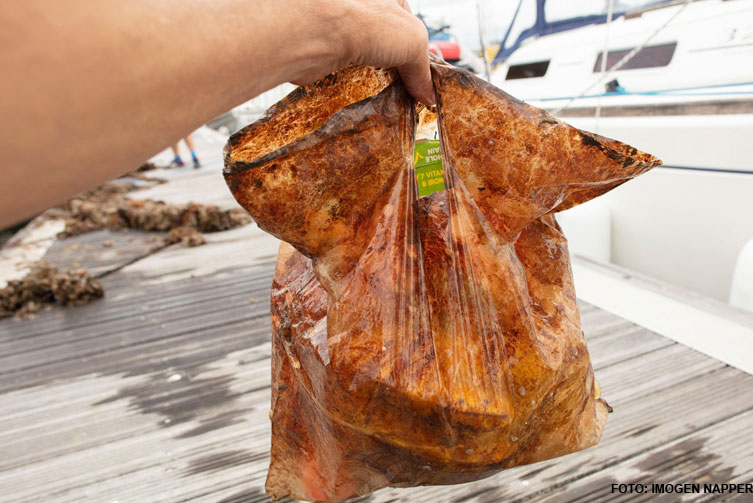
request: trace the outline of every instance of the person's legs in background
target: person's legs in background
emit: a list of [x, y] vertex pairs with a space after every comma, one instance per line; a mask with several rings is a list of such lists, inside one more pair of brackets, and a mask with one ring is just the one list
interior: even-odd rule
[[[196, 153], [193, 141], [190, 134], [183, 138], [190, 151], [193, 163], [194, 168], [199, 168], [201, 165]], [[180, 156], [179, 149], [179, 141], [171, 146], [174, 156], [174, 157], [169, 167], [177, 166], [175, 167], [182, 167], [186, 165]]]
[[174, 154], [174, 157], [170, 165], [170, 167], [175, 166], [179, 167], [183, 167], [185, 165], [180, 156], [179, 151], [179, 142], [176, 142], [175, 144], [171, 146], [171, 148]]
[[191, 136], [189, 133], [184, 140], [189, 148], [191, 153], [194, 168], [198, 168], [201, 166], [198, 158], [196, 154], [194, 144]]

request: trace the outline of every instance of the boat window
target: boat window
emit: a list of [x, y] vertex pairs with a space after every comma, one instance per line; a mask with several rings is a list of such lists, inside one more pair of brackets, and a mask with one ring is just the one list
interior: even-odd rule
[[[606, 15], [608, 11], [609, 0], [580, 0], [576, 3], [571, 0], [547, 0], [545, 4], [544, 15], [547, 23], [549, 23], [586, 16], [595, 15]], [[627, 12], [669, 2], [670, 0], [615, 0], [614, 12]]]
[[545, 61], [521, 64], [511, 65], [508, 70], [506, 77], [506, 80], [522, 79], [538, 77], [542, 77], [546, 74], [550, 61]]
[[[676, 42], [664, 44], [646, 47], [642, 49], [629, 60], [620, 70], [663, 67], [670, 63], [676, 48]], [[609, 70], [633, 49], [609, 51], [607, 55], [607, 60], [606, 69]], [[603, 52], [599, 52], [592, 72], [597, 73], [601, 71], [602, 60]]]

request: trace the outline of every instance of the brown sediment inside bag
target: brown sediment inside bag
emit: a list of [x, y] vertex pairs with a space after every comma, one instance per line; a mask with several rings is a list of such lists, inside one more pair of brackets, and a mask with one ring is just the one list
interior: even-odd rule
[[[591, 199], [657, 165], [660, 161], [624, 144], [574, 129], [471, 75], [443, 63], [432, 63], [446, 189], [418, 199], [412, 165], [417, 111], [398, 78], [378, 79], [381, 71], [347, 69], [282, 101], [264, 120], [233, 135], [226, 150], [226, 179], [234, 195], [262, 228], [282, 239], [272, 291], [273, 344], [272, 447], [267, 489], [275, 497], [335, 501], [383, 487], [457, 483], [483, 478], [501, 469], [551, 458], [597, 444], [606, 421], [607, 404], [597, 397], [588, 353], [580, 326], [566, 243], [553, 213]], [[299, 124], [279, 118], [303, 116], [309, 109], [319, 118]], [[284, 122], [284, 142], [266, 147]], [[343, 75], [371, 75], [375, 80], [348, 81]], [[343, 92], [349, 99], [330, 99]]]

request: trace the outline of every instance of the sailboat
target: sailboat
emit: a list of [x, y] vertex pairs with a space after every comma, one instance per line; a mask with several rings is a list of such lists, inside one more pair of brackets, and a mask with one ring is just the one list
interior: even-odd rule
[[562, 216], [562, 224], [570, 238], [571, 251], [598, 262], [612, 264], [753, 312], [753, 0], [709, 0], [653, 1], [609, 0], [577, 2], [562, 0], [521, 0], [495, 59], [490, 81], [515, 97], [546, 110], [574, 126], [624, 141], [662, 158], [665, 165], [602, 198]]

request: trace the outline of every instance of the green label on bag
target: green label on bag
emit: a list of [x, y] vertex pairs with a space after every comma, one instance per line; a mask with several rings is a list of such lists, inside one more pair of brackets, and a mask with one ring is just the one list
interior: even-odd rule
[[424, 140], [416, 142], [414, 150], [414, 161], [415, 173], [418, 190], [418, 197], [422, 197], [438, 191], [445, 190], [443, 171], [439, 140]]

